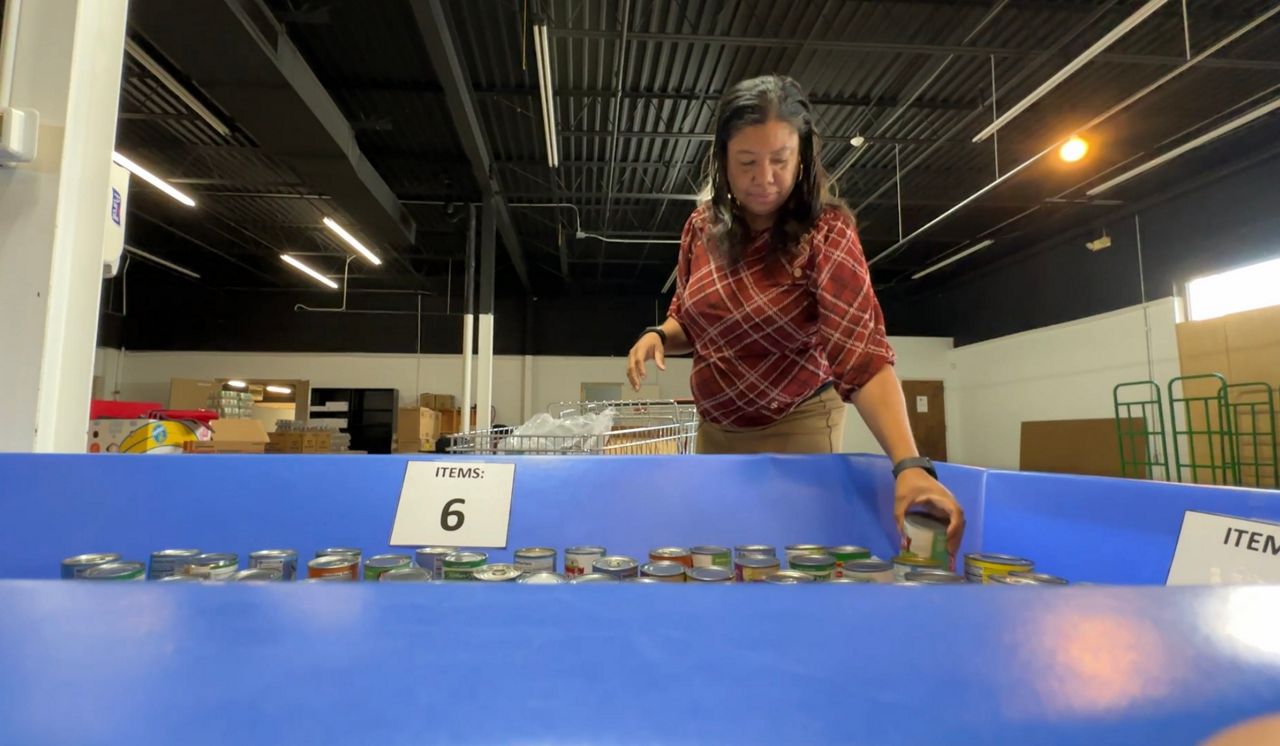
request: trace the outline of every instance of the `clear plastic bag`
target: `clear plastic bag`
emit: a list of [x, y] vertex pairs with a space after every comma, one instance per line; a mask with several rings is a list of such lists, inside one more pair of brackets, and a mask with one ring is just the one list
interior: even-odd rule
[[595, 452], [603, 449], [613, 426], [616, 411], [611, 408], [598, 413], [591, 413], [558, 419], [546, 413], [536, 415], [523, 425], [514, 429], [499, 445], [499, 449], [506, 452], [546, 453], [551, 452]]

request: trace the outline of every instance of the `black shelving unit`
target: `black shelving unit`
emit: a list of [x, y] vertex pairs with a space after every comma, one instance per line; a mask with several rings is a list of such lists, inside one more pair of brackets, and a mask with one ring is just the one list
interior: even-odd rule
[[[309, 416], [312, 421], [321, 421], [325, 419], [347, 419], [347, 426], [339, 429], [351, 435], [351, 450], [385, 454], [391, 453], [397, 424], [398, 400], [399, 391], [394, 389], [328, 388], [312, 388]], [[345, 402], [346, 411], [329, 410], [325, 408], [332, 402]]]

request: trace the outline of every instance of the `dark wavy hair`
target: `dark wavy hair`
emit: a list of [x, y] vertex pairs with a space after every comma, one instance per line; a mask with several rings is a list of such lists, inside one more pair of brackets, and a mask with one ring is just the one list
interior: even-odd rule
[[708, 245], [718, 257], [734, 264], [741, 261], [750, 243], [750, 230], [741, 209], [731, 195], [727, 169], [729, 140], [744, 128], [777, 120], [790, 124], [799, 134], [799, 172], [794, 189], [779, 211], [771, 232], [772, 254], [788, 257], [796, 250], [802, 237], [812, 229], [825, 207], [832, 206], [849, 213], [847, 206], [833, 194], [831, 182], [821, 162], [821, 138], [815, 127], [811, 104], [799, 83], [788, 76], [767, 75], [741, 81], [724, 92], [717, 107], [713, 145], [707, 159], [703, 203], [707, 209], [709, 230]]

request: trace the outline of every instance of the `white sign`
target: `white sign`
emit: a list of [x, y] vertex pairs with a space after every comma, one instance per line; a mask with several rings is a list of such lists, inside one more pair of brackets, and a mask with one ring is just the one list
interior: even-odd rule
[[1186, 510], [1166, 585], [1215, 585], [1280, 583], [1280, 524]]
[[928, 404], [928, 396], [916, 396], [916, 408], [918, 413], [928, 413], [929, 409]]
[[389, 544], [395, 546], [506, 547], [515, 468], [514, 464], [469, 462], [411, 461], [407, 466]]

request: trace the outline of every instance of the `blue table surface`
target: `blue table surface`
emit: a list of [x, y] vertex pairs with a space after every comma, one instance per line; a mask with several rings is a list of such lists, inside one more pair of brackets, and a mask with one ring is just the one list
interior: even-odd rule
[[1280, 710], [1280, 588], [1070, 588], [779, 586], [552, 586], [317, 584], [214, 585], [100, 584], [64, 581], [2, 581], [0, 596], [0, 743], [152, 744], [303, 743], [797, 743], [1190, 744], [1248, 718]]

